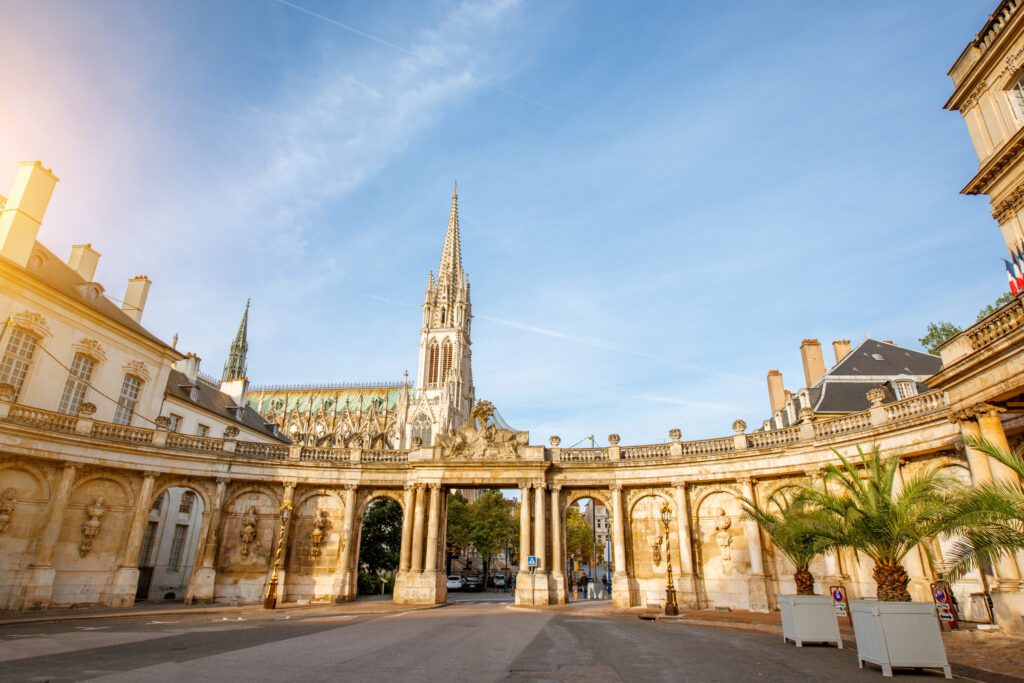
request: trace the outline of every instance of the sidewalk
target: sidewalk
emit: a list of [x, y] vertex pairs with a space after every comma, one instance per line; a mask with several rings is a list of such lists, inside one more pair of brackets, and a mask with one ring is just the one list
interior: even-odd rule
[[[943, 631], [943, 639], [948, 658], [956, 674], [979, 680], [1003, 682], [1024, 681], [1024, 636], [1010, 635], [996, 631], [978, 630], [971, 623], [959, 631]], [[737, 610], [729, 611], [680, 609], [681, 618], [673, 623], [753, 631], [777, 634], [782, 647], [781, 615], [777, 612], [765, 613]], [[582, 615], [639, 618], [645, 615], [659, 615], [661, 611], [648, 608], [621, 608], [612, 606], [609, 601], [581, 601], [564, 604], [523, 608]], [[840, 631], [846, 647], [855, 647], [856, 641], [853, 629], [847, 619], [840, 619]]]
[[381, 614], [438, 608], [444, 605], [417, 606], [396, 604], [391, 601], [390, 596], [383, 598], [377, 596], [344, 603], [293, 603], [279, 604], [275, 610], [264, 610], [260, 604], [237, 605], [211, 604], [205, 605], [185, 605], [181, 603], [143, 603], [130, 608], [116, 609], [91, 608], [69, 609], [58, 609], [30, 612], [18, 612], [0, 611], [0, 626], [61, 621], [171, 616], [214, 615], [250, 618], [270, 618], [276, 614], [300, 614], [304, 616]]

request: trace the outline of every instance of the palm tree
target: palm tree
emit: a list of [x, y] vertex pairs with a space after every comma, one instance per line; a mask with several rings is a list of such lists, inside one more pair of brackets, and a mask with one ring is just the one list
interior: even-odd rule
[[814, 595], [814, 577], [809, 570], [810, 563], [824, 551], [828, 544], [820, 537], [810, 532], [808, 521], [818, 514], [799, 493], [799, 487], [791, 486], [779, 490], [772, 494], [762, 506], [747, 498], [742, 499], [745, 515], [756, 522], [769, 536], [774, 544], [795, 566], [794, 579], [798, 595]]
[[1024, 446], [1013, 452], [1002, 449], [986, 439], [968, 436], [963, 439], [966, 446], [979, 451], [1002, 463], [1017, 474], [1017, 481], [982, 482], [973, 487], [964, 487], [953, 496], [947, 509], [951, 528], [947, 535], [956, 537], [943, 568], [943, 574], [950, 581], [959, 580], [979, 564], [990, 566], [1024, 548], [1024, 488], [1020, 482], [1024, 477]]
[[946, 493], [952, 484], [939, 470], [926, 471], [907, 479], [899, 490], [894, 486], [899, 465], [899, 455], [883, 456], [876, 444], [867, 454], [858, 446], [861, 468], [835, 450], [841, 465], [831, 464], [826, 471], [823, 486], [802, 485], [801, 498], [820, 513], [805, 519], [806, 531], [818, 537], [825, 548], [847, 547], [865, 555], [874, 561], [873, 577], [877, 585], [877, 598], [883, 601], [912, 601], [908, 587], [909, 577], [902, 563], [908, 552], [920, 545], [931, 558], [930, 548], [922, 542], [949, 529], [949, 521], [943, 514], [947, 501]]

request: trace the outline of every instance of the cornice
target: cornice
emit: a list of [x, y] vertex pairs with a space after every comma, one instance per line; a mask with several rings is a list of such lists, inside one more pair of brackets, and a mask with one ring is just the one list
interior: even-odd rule
[[1022, 127], [980, 168], [978, 172], [961, 191], [961, 194], [969, 195], [990, 194], [990, 189], [993, 184], [1004, 177], [1007, 170], [1012, 164], [1024, 147], [1024, 127]]

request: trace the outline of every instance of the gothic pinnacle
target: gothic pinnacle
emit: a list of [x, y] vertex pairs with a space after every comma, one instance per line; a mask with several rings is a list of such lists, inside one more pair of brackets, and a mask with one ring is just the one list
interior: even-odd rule
[[248, 298], [240, 324], [230, 348], [229, 354], [223, 370], [222, 381], [228, 381], [246, 377], [247, 333], [248, 316], [251, 300]]

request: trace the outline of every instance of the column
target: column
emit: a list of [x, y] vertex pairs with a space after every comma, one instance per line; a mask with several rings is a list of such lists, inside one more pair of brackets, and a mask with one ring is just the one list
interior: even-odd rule
[[425, 488], [423, 484], [417, 484], [415, 490], [415, 512], [412, 543], [411, 572], [422, 572], [423, 568], [424, 532], [425, 501], [426, 497], [425, 492]]
[[105, 602], [109, 607], [122, 607], [134, 605], [139, 579], [138, 563], [144, 534], [148, 521], [151, 508], [155, 481], [157, 474], [153, 472], [145, 472], [142, 483], [129, 524], [128, 534], [122, 556], [121, 566], [117, 569], [110, 592]]
[[60, 480], [51, 497], [46, 521], [40, 532], [33, 561], [30, 566], [20, 606], [21, 608], [44, 609], [49, 606], [56, 571], [52, 565], [52, 557], [64, 519], [64, 514], [77, 472], [77, 464], [67, 463], [62, 467]]
[[677, 533], [679, 548], [679, 600], [686, 605], [696, 607], [698, 602], [697, 577], [693, 561], [693, 551], [690, 520], [685, 482], [673, 482], [674, 501], [676, 510]]
[[526, 566], [527, 558], [530, 554], [531, 540], [530, 491], [531, 486], [529, 483], [520, 483], [520, 553], [519, 562], [520, 572], [523, 573], [527, 568]]
[[221, 523], [226, 492], [230, 480], [225, 478], [217, 478], [216, 486], [209, 510], [204, 511], [204, 515], [208, 520], [204, 541], [197, 554], [196, 562], [199, 567], [193, 574], [190, 584], [187, 588], [185, 600], [186, 604], [197, 602], [202, 604], [214, 602], [215, 593], [216, 573], [215, 567], [221, 529]]
[[[918, 600], [925, 601], [929, 600], [928, 576], [925, 572], [925, 568], [922, 559], [920, 546], [916, 546], [909, 551], [905, 558], [905, 567], [912, 582], [908, 589], [912, 589], [912, 597]], [[893, 491], [894, 495], [898, 495], [904, 488], [905, 482], [903, 471], [906, 461], [900, 459], [895, 472]]]
[[354, 552], [357, 542], [355, 525], [356, 517], [357, 487], [350, 484], [342, 487], [345, 492], [343, 528], [341, 540], [342, 546], [339, 569], [337, 573], [337, 584], [335, 593], [337, 602], [356, 599], [356, 570], [354, 556]]
[[404, 505], [401, 543], [400, 564], [399, 568], [400, 572], [406, 572], [410, 571], [411, 561], [412, 532], [414, 515], [415, 495], [414, 485], [406, 484], [404, 494]]
[[535, 578], [530, 574], [527, 564], [527, 559], [530, 554], [531, 546], [531, 529], [530, 498], [531, 484], [527, 482], [520, 482], [519, 486], [520, 492], [520, 523], [519, 570], [516, 576], [515, 604], [533, 604], [534, 600], [533, 586], [535, 585]]
[[[749, 608], [753, 611], [769, 612], [767, 577], [764, 570], [763, 555], [761, 542], [760, 527], [754, 520], [744, 519], [744, 532], [746, 537], [751, 568]], [[738, 480], [742, 488], [743, 496], [747, 499], [756, 503], [755, 490], [755, 481], [751, 478], [743, 478]]]
[[[980, 451], [964, 444], [974, 486], [975, 485], [992, 481], [992, 475], [988, 456]], [[961, 419], [956, 420], [959, 424], [963, 437], [982, 438], [979, 424], [973, 419], [960, 414]]]
[[613, 510], [612, 529], [613, 555], [612, 601], [615, 606], [622, 607], [629, 607], [632, 601], [630, 593], [629, 576], [627, 565], [625, 537], [625, 521], [626, 513], [623, 501], [622, 488], [620, 484], [614, 483], [609, 486]]
[[[1006, 412], [1004, 408], [986, 404], [976, 406], [981, 437], [997, 448], [1006, 452], [1012, 452], [1001, 423], [1000, 412]], [[1016, 557], [1001, 557], [997, 564], [996, 571], [999, 581], [999, 591], [1018, 591], [1021, 586], [1021, 573], [1018, 561], [1024, 560], [1022, 553], [1018, 553]], [[996, 484], [1019, 485], [1019, 478], [1012, 469], [992, 457], [987, 458], [991, 471], [992, 479]]]
[[550, 489], [551, 493], [551, 553], [550, 570], [554, 585], [555, 594], [554, 598], [557, 604], [563, 604], [566, 600], [566, 582], [564, 570], [565, 562], [563, 555], [564, 545], [562, 538], [562, 519], [560, 503], [560, 485], [552, 485]]
[[427, 544], [424, 571], [436, 573], [437, 569], [440, 508], [440, 484], [430, 484], [429, 515], [429, 520], [427, 534]]
[[539, 559], [539, 566], [536, 574], [544, 575], [548, 574], [548, 569], [551, 558], [546, 556], [546, 498], [547, 492], [545, 484], [541, 483], [535, 486], [535, 495], [534, 550]]

